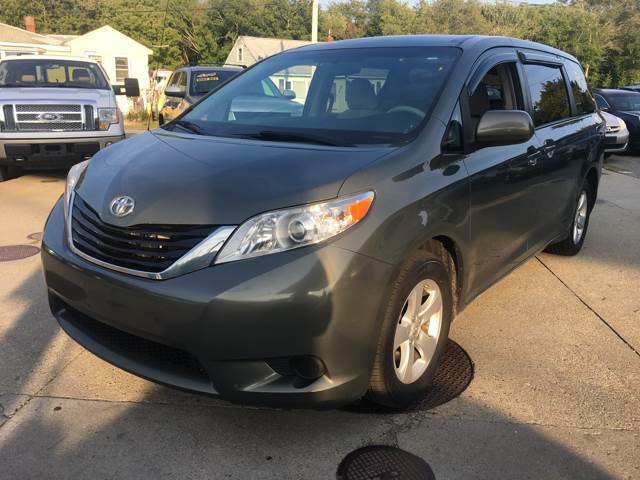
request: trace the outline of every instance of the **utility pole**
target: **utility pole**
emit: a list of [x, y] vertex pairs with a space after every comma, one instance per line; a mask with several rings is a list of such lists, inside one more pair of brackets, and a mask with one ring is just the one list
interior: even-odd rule
[[319, 4], [318, 0], [313, 0], [312, 9], [312, 18], [311, 39], [312, 43], [318, 43], [318, 22]]

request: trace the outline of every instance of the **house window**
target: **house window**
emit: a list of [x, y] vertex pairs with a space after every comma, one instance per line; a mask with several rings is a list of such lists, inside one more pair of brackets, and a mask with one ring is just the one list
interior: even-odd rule
[[116, 82], [123, 82], [125, 78], [129, 78], [129, 74], [128, 59], [127, 57], [115, 57]]
[[238, 62], [242, 62], [243, 60], [243, 49], [242, 47], [238, 47], [237, 52], [237, 60]]

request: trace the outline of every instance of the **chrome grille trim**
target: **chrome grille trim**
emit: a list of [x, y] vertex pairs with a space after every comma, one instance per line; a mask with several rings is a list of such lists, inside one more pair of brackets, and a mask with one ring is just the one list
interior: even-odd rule
[[172, 278], [211, 266], [218, 252], [238, 226], [223, 226], [219, 227], [166, 269], [160, 272], [150, 272], [137, 270], [119, 266], [95, 258], [81, 251], [74, 245], [73, 236], [73, 208], [75, 197], [75, 192], [71, 191], [69, 197], [68, 213], [65, 217], [67, 240], [68, 246], [73, 253], [87, 261], [104, 268], [117, 272], [154, 280], [164, 280]]

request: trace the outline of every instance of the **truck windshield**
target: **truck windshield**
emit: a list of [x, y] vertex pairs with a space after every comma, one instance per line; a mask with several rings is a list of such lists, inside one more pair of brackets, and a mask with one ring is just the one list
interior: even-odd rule
[[195, 96], [202, 96], [218, 86], [238, 73], [238, 71], [228, 70], [197, 70], [199, 71], [194, 71], [192, 75], [191, 94]]
[[99, 66], [94, 63], [70, 60], [24, 59], [4, 60], [0, 64], [0, 87], [44, 87], [67, 88], [110, 89], [109, 84]]
[[401, 144], [413, 138], [428, 117], [461, 51], [452, 47], [380, 47], [374, 48], [307, 50], [292, 51], [269, 58], [231, 80], [176, 121], [162, 127], [169, 129], [184, 129], [206, 135], [234, 137], [256, 138], [268, 141], [290, 141], [339, 145]]

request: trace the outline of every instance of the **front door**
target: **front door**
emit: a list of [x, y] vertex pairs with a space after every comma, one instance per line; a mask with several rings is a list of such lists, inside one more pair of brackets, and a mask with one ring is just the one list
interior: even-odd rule
[[513, 61], [501, 63], [489, 69], [468, 99], [464, 117], [466, 136], [469, 136], [470, 150], [465, 160], [470, 182], [469, 236], [471, 248], [469, 269], [470, 295], [474, 296], [515, 267], [524, 255], [530, 233], [538, 221], [538, 196], [540, 191], [541, 171], [540, 153], [534, 136], [530, 141], [514, 145], [479, 148], [473, 146], [476, 129], [482, 115], [489, 110], [524, 110], [524, 99], [517, 67], [517, 59]]

